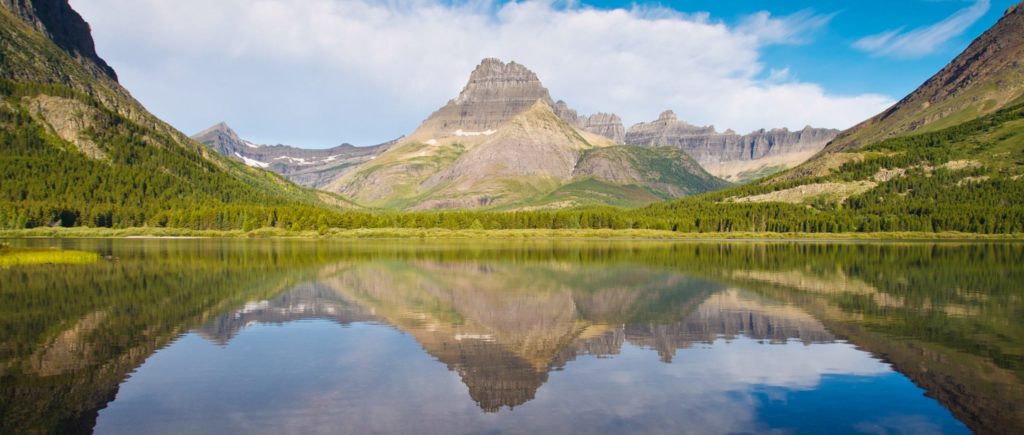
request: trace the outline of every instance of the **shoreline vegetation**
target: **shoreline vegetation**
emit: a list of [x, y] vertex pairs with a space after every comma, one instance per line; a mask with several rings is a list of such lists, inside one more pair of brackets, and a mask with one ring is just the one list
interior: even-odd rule
[[88, 264], [97, 262], [100, 259], [98, 253], [70, 250], [64, 250], [53, 248], [18, 248], [10, 247], [5, 244], [0, 244], [0, 269], [16, 266], [21, 266], [47, 264]]
[[770, 241], [807, 240], [876, 240], [880, 241], [899, 240], [933, 240], [1024, 241], [1024, 233], [1004, 234], [986, 234], [955, 232], [847, 232], [843, 233], [771, 232], [677, 232], [661, 230], [633, 229], [520, 229], [508, 230], [383, 228], [361, 229], [329, 229], [325, 231], [300, 231], [275, 228], [262, 228], [250, 231], [238, 230], [198, 230], [175, 228], [136, 227], [119, 229], [79, 227], [37, 227], [32, 229], [0, 230], [0, 238], [209, 238], [232, 239], [310, 239], [333, 240], [386, 239], [505, 239], [610, 239], [633, 240], [762, 240]]

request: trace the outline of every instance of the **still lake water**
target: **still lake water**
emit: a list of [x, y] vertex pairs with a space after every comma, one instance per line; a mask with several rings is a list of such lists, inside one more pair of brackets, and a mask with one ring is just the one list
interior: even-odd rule
[[8, 240], [13, 246], [53, 246], [91, 251], [112, 257], [90, 265], [20, 266], [0, 270], [0, 433], [531, 433], [1021, 433], [1024, 420], [1024, 244], [973, 243], [703, 243], [578, 241], [524, 242], [337, 242], [213, 240]]

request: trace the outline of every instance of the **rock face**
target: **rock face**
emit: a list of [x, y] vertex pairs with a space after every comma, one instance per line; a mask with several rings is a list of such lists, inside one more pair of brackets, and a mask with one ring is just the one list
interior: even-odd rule
[[848, 150], [913, 131], [930, 131], [952, 126], [1022, 101], [1024, 92], [1024, 5], [1018, 4], [1009, 8], [1001, 19], [991, 28], [972, 42], [966, 50], [912, 93], [884, 112], [842, 133], [827, 149], [831, 152]]
[[495, 129], [532, 106], [539, 100], [545, 102], [550, 106], [554, 104], [547, 89], [542, 85], [536, 74], [525, 67], [514, 62], [504, 63], [498, 59], [488, 58], [482, 61], [471, 74], [468, 82], [458, 97], [431, 115], [416, 132], [422, 134], [428, 134], [432, 137], [441, 137], [461, 132], [465, 134], [477, 134]]
[[833, 129], [818, 129], [807, 127], [799, 131], [790, 131], [786, 129], [759, 130], [746, 135], [740, 135], [730, 130], [719, 134], [713, 126], [695, 126], [678, 119], [672, 111], [665, 111], [653, 122], [637, 124], [629, 128], [624, 137], [625, 143], [633, 145], [678, 147], [694, 158], [710, 173], [723, 178], [740, 181], [748, 174], [766, 175], [765, 172], [781, 170], [801, 163], [820, 150], [840, 132]]
[[193, 140], [207, 145], [222, 155], [245, 163], [250, 166], [268, 169], [284, 176], [297, 184], [315, 188], [323, 187], [359, 165], [370, 160], [390, 147], [395, 141], [368, 147], [358, 147], [348, 144], [344, 144], [328, 149], [306, 149], [282, 145], [267, 146], [254, 144], [241, 138], [226, 123], [220, 123], [192, 136]]
[[519, 64], [486, 58], [472, 73], [467, 84], [458, 97], [430, 116], [416, 131], [370, 161], [324, 187], [367, 206], [408, 209], [465, 208], [551, 208], [595, 204], [640, 205], [686, 193], [698, 193], [725, 186], [723, 182], [708, 174], [684, 154], [673, 155], [679, 162], [664, 164], [656, 159], [639, 158], [633, 153], [609, 153], [606, 159], [591, 159], [593, 171], [579, 171], [580, 163], [590, 151], [613, 146], [624, 134], [620, 119], [616, 115], [601, 114], [581, 117], [564, 102], [553, 103], [549, 93], [533, 72]]
[[577, 111], [570, 108], [566, 102], [559, 100], [553, 108], [554, 112], [562, 119], [566, 122], [575, 127], [610, 139], [617, 144], [623, 143], [625, 133], [625, 129], [621, 119], [616, 114], [599, 113], [589, 116], [584, 116], [578, 115]]
[[617, 143], [621, 142], [625, 132], [621, 119], [613, 114], [600, 113], [590, 116], [580, 116], [563, 101], [554, 102], [536, 74], [524, 66], [515, 62], [505, 63], [495, 58], [486, 58], [480, 63], [471, 74], [467, 84], [456, 99], [450, 101], [426, 120], [412, 137], [439, 138], [451, 135], [480, 135], [495, 129], [531, 107], [539, 100], [549, 106], [557, 116], [573, 127], [603, 136]]
[[617, 115], [600, 112], [590, 116], [581, 116], [578, 127], [582, 129], [608, 138], [612, 140], [616, 143], [623, 143], [625, 134], [625, 129], [621, 119]]
[[90, 27], [78, 13], [72, 9], [67, 0], [0, 0], [0, 4], [20, 19], [48, 37], [57, 45], [74, 58], [80, 60], [84, 59], [100, 70], [106, 76], [116, 81], [117, 77], [115, 71], [102, 59], [97, 54]]

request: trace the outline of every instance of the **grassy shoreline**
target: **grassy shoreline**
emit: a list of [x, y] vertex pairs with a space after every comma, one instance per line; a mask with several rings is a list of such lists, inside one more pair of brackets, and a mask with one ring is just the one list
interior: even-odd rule
[[982, 234], [951, 232], [931, 233], [911, 232], [855, 233], [766, 233], [744, 232], [718, 233], [683, 233], [654, 230], [567, 229], [563, 230], [468, 230], [387, 228], [377, 229], [333, 229], [322, 233], [315, 231], [293, 231], [275, 228], [264, 228], [246, 232], [241, 230], [196, 230], [173, 228], [127, 228], [121, 229], [76, 227], [78, 228], [38, 228], [19, 230], [0, 230], [0, 238], [223, 238], [227, 239], [270, 238], [342, 240], [349, 239], [587, 239], [702, 240], [936, 240], [993, 240], [1024, 241], [1024, 234]]
[[4, 269], [16, 266], [38, 265], [45, 264], [85, 264], [94, 263], [99, 260], [99, 255], [95, 253], [71, 250], [65, 250], [50, 248], [12, 248], [5, 245], [0, 245], [0, 269]]

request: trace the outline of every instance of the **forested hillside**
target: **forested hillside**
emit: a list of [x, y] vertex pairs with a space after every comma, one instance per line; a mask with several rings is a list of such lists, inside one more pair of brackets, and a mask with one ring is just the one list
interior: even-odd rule
[[[240, 227], [272, 206], [290, 226], [289, 216], [305, 216], [319, 210], [331, 211], [326, 202], [345, 204], [333, 196], [297, 187], [275, 175], [229, 161], [188, 138], [150, 114], [117, 83], [108, 67], [82, 52], [93, 52], [87, 24], [67, 6], [66, 1], [41, 0], [24, 4], [1, 4], [0, 16], [0, 144], [0, 228], [20, 228], [49, 225], [108, 226], [118, 227], [171, 224], [168, 216], [201, 208], [232, 207], [230, 225]], [[65, 23], [45, 21], [37, 27], [35, 13], [42, 9], [63, 7]], [[75, 40], [59, 47], [52, 39], [55, 31]], [[84, 33], [69, 34], [67, 29], [84, 29]], [[41, 32], [39, 26], [54, 31]]]

